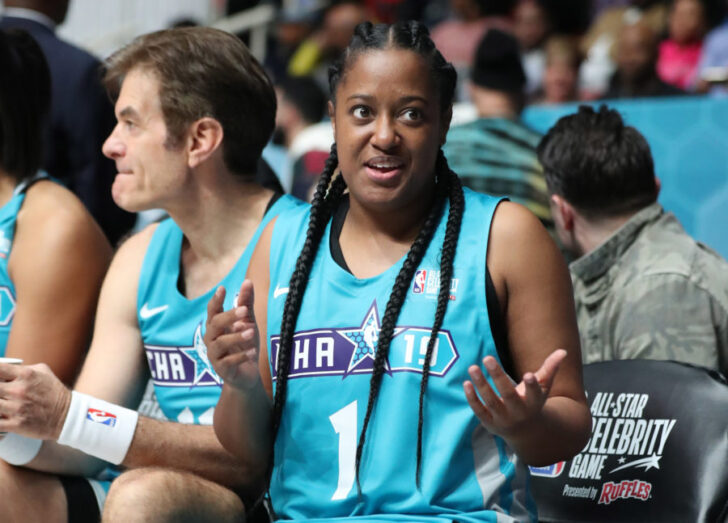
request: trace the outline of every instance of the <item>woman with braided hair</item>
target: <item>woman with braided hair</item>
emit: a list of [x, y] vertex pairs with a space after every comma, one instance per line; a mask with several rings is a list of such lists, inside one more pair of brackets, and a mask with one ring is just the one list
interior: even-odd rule
[[225, 383], [215, 414], [215, 431], [226, 449], [246, 460], [252, 471], [268, 471], [270, 497], [276, 517], [284, 519], [364, 519], [426, 521], [535, 521], [535, 507], [528, 493], [526, 464], [545, 465], [570, 457], [581, 449], [589, 436], [590, 419], [581, 382], [581, 365], [569, 276], [560, 254], [538, 220], [521, 206], [463, 189], [440, 150], [449, 126], [456, 74], [433, 45], [425, 28], [415, 21], [390, 26], [361, 23], [340, 61], [329, 72], [332, 101], [328, 104], [336, 139], [310, 208], [283, 214], [262, 234], [235, 310], [222, 311], [222, 290], [210, 301], [205, 341], [211, 362]]

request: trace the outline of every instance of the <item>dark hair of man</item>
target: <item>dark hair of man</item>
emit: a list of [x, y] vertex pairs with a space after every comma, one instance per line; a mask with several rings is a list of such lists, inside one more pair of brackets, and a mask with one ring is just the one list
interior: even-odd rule
[[320, 122], [325, 114], [327, 98], [322, 89], [314, 79], [309, 77], [288, 77], [281, 81], [280, 85], [284, 98], [290, 102], [299, 112], [304, 120], [309, 124], [314, 124]]
[[[419, 401], [417, 460], [416, 480], [419, 485], [422, 451], [422, 435], [424, 396], [427, 385], [431, 357], [449, 300], [449, 287], [453, 272], [453, 264], [464, 206], [464, 197], [459, 179], [449, 168], [441, 150], [435, 166], [436, 180], [434, 203], [397, 276], [383, 316], [373, 366], [368, 404], [356, 454], [356, 468], [357, 488], [361, 492], [359, 469], [368, 426], [381, 384], [395, 325], [415, 271], [422, 259], [442, 215], [445, 200], [449, 198], [450, 206], [441, 254], [441, 278], [434, 323], [424, 362]], [[337, 151], [334, 143], [313, 197], [306, 238], [289, 285], [289, 291], [284, 308], [276, 367], [276, 386], [273, 409], [273, 434], [277, 434], [285, 402], [294, 330], [311, 268], [327, 223], [339, 203], [346, 186], [343, 175], [331, 180], [338, 163]], [[451, 108], [456, 81], [456, 72], [434, 46], [425, 27], [417, 22], [401, 22], [390, 26], [365, 22], [357, 26], [350, 44], [340, 59], [329, 69], [329, 81], [334, 104], [337, 86], [359, 54], [374, 50], [405, 49], [416, 53], [427, 61], [440, 98], [440, 108], [444, 114]]]
[[581, 106], [576, 114], [563, 117], [544, 135], [537, 149], [539, 159], [543, 167], [549, 191], [561, 196], [588, 217], [597, 218], [623, 215], [640, 209], [656, 201], [658, 193], [654, 177], [654, 165], [648, 142], [634, 127], [626, 126], [618, 112], [603, 105], [596, 111], [590, 106]]
[[27, 32], [20, 30], [0, 31], [0, 68], [3, 76], [0, 82], [0, 168], [18, 181], [35, 175], [41, 165], [43, 154], [43, 132], [45, 120], [50, 106], [50, 75], [43, 53], [34, 39]]
[[257, 160], [273, 132], [276, 107], [276, 98], [271, 82], [261, 66], [240, 39], [226, 32], [206, 27], [188, 27], [160, 31], [140, 36], [106, 60], [107, 70], [104, 81], [112, 99], [117, 99], [124, 78], [131, 70], [139, 69], [150, 72], [159, 80], [159, 92], [161, 107], [168, 133], [167, 146], [171, 148], [178, 147], [189, 125], [200, 118], [211, 117], [220, 122], [224, 135], [222, 146], [224, 162], [231, 172], [243, 175], [251, 175], [255, 172]]

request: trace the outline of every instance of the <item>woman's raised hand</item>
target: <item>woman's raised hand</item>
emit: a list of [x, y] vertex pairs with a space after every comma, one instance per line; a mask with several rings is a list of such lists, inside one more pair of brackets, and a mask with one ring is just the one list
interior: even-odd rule
[[222, 286], [218, 288], [208, 303], [206, 329], [204, 340], [208, 353], [208, 357], [214, 369], [226, 384], [245, 391], [256, 385], [259, 379], [258, 359], [259, 351], [259, 335], [254, 315], [254, 294], [253, 285], [250, 280], [245, 280], [242, 284], [237, 302], [232, 309], [224, 312], [223, 307], [226, 292]]
[[479, 366], [471, 365], [468, 370], [472, 380], [464, 383], [465, 395], [470, 406], [485, 428], [507, 440], [518, 435], [518, 432], [537, 420], [547, 399], [556, 373], [561, 363], [568, 353], [560, 348], [549, 355], [537, 371], [525, 373], [521, 382], [516, 385], [491, 355], [484, 358], [483, 364], [491, 377], [500, 396], [493, 390]]

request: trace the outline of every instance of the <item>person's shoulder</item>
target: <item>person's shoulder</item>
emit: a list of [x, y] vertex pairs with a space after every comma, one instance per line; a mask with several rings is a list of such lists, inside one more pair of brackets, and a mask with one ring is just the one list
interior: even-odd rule
[[[18, 254], [13, 259], [14, 270], [18, 270], [30, 260], [56, 265], [78, 266], [83, 263], [90, 272], [92, 267], [106, 266], [111, 256], [111, 248], [103, 232], [85, 207], [75, 195], [57, 183], [41, 179], [26, 190], [26, 194], [17, 216], [16, 231], [13, 251]], [[34, 270], [40, 270], [36, 265]]]
[[61, 38], [56, 37], [54, 44], [54, 49], [51, 51], [53, 60], [57, 58], [65, 65], [72, 65], [79, 69], [97, 69], [101, 64], [100, 60], [95, 56], [83, 49]]
[[555, 253], [557, 250], [553, 241], [541, 222], [530, 210], [520, 204], [506, 200], [500, 200], [495, 210], [492, 221], [489, 240], [489, 265], [493, 262], [504, 268], [519, 266], [523, 260], [529, 260]]
[[656, 220], [647, 224], [625, 256], [623, 266], [631, 268], [629, 272], [639, 278], [659, 275], [683, 277], [707, 288], [724, 289], [728, 300], [728, 262], [714, 250], [694, 238], [686, 232], [676, 217], [670, 212], [662, 212]]
[[48, 180], [36, 181], [27, 191], [24, 202], [18, 217], [19, 228], [26, 224], [32, 224], [43, 230], [47, 230], [51, 233], [60, 234], [64, 232], [80, 231], [87, 227], [98, 227], [89, 212], [77, 196], [69, 190], [58, 183]]
[[164, 222], [150, 224], [140, 231], [132, 234], [122, 241], [116, 251], [109, 271], [109, 275], [121, 275], [120, 278], [131, 278], [131, 281], [137, 281], [150, 246], [153, 240], [155, 233]]
[[120, 245], [119, 250], [123, 249], [134, 250], [141, 250], [146, 251], [151, 242], [154, 237], [155, 233], [159, 230], [169, 229], [177, 226], [170, 218], [165, 218], [164, 220], [146, 225], [144, 228], [137, 232], [128, 236]]
[[450, 127], [447, 136], [446, 146], [455, 141], [461, 141], [471, 139], [480, 132], [481, 126], [478, 120], [472, 120], [459, 123]]
[[713, 48], [719, 48], [714, 50], [728, 51], [728, 20], [721, 25], [713, 29], [707, 34], [703, 43], [705, 50], [713, 50]]
[[290, 194], [282, 194], [268, 212], [274, 212], [274, 216], [286, 212], [296, 211], [300, 211], [303, 209], [310, 207], [310, 204]]
[[512, 141], [517, 144], [525, 145], [529, 148], [535, 148], [543, 135], [527, 125], [520, 119], [488, 117], [480, 117], [474, 120], [462, 123], [452, 127], [448, 133], [448, 140], [483, 140], [486, 135], [493, 141]]
[[[483, 207], [495, 209], [497, 207], [502, 203], [510, 203], [506, 197], [502, 196], [498, 196], [487, 193], [474, 190], [464, 185], [462, 188], [466, 207], [471, 206], [475, 204], [479, 206], [478, 212], [481, 212]], [[511, 211], [506, 211], [506, 213], [513, 212]]]
[[98, 58], [87, 51], [68, 42], [51, 33], [43, 40], [38, 41], [45, 56], [54, 84], [54, 92], [64, 93], [69, 90], [78, 89], [88, 89], [89, 84], [94, 88], [101, 89], [102, 64]]
[[672, 213], [662, 210], [654, 219], [645, 224], [627, 253], [626, 260], [631, 265], [637, 266], [642, 274], [649, 275], [664, 273], [675, 273], [690, 276], [694, 261], [699, 254], [700, 248], [698, 244], [684, 229], [679, 221]]
[[530, 127], [520, 118], [491, 118], [487, 125], [492, 132], [505, 142], [510, 142], [523, 148], [535, 150], [543, 135], [543, 134]]
[[275, 222], [274, 228], [278, 229], [285, 227], [296, 227], [303, 222], [307, 222], [311, 208], [310, 204], [302, 201], [294, 196], [286, 195], [281, 198], [282, 201], [285, 198], [284, 202], [279, 201], [281, 206], [279, 211], [274, 218]]
[[523, 240], [524, 236], [546, 232], [538, 218], [523, 205], [506, 200], [502, 200], [498, 205], [493, 222], [493, 233], [501, 235], [510, 242], [518, 243]]
[[672, 213], [663, 213], [657, 221], [650, 223], [617, 262], [618, 270], [611, 281], [610, 294], [616, 308], [627, 307], [644, 311], [649, 308], [670, 304], [675, 307], [684, 307], [684, 319], [693, 321], [692, 312], [706, 303], [717, 304], [723, 311], [723, 316], [728, 315], [728, 262], [714, 250], [696, 240], [685, 231]]

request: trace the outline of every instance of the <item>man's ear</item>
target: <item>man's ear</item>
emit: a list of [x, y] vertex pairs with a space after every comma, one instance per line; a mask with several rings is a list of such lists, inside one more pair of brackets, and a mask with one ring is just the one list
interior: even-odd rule
[[224, 134], [222, 126], [218, 120], [210, 117], [204, 117], [191, 124], [188, 130], [188, 134], [187, 147], [189, 168], [196, 167], [205, 161], [216, 151], [220, 148], [223, 140]]
[[550, 198], [553, 219], [558, 221], [559, 226], [565, 231], [572, 231], [574, 227], [575, 211], [572, 205], [562, 197], [556, 194], [552, 194]]
[[654, 178], [655, 183], [656, 193], [655, 197], [657, 198], [659, 196], [661, 189], [661, 183], [660, 179], [656, 176]]
[[328, 101], [327, 106], [328, 113], [331, 123], [333, 133], [335, 137], [335, 107], [332, 101]]

